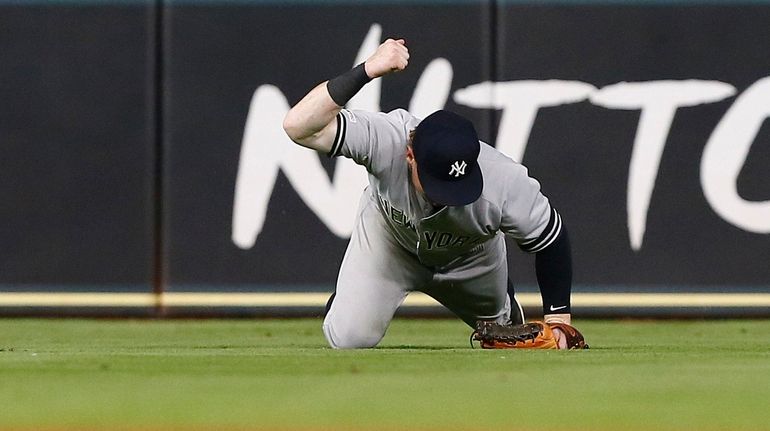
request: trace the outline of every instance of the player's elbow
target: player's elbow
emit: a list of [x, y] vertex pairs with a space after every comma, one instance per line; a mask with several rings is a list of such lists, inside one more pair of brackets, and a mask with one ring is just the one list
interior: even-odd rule
[[322, 126], [317, 130], [312, 126], [313, 122], [311, 117], [297, 109], [293, 108], [287, 114], [284, 118], [283, 125], [284, 133], [295, 143], [299, 145], [319, 152], [328, 153], [331, 148], [331, 144], [330, 140], [324, 138], [324, 127]]
[[282, 124], [284, 131], [290, 139], [296, 143], [301, 144], [301, 143], [306, 137], [307, 139], [306, 132], [303, 127], [303, 123], [294, 110], [290, 110], [285, 116]]

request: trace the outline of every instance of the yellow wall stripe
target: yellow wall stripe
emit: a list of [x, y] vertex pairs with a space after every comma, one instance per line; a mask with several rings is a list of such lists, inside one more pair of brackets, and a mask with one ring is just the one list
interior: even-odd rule
[[[173, 307], [314, 307], [323, 306], [328, 299], [329, 293], [207, 293], [173, 292], [157, 295], [150, 293], [36, 293], [0, 293], [0, 307], [154, 307], [158, 306]], [[575, 293], [572, 298], [572, 304], [574, 308], [587, 307], [746, 307], [751, 308], [770, 307], [770, 293]], [[431, 298], [421, 293], [413, 293], [407, 297], [403, 305], [414, 307], [431, 307], [439, 305]], [[523, 307], [540, 306], [540, 296], [536, 293], [523, 293], [516, 295]]]

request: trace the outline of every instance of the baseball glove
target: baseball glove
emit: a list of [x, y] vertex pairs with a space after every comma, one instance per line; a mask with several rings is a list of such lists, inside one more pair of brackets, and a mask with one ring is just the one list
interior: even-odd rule
[[[476, 328], [471, 337], [471, 344], [475, 340], [480, 342], [481, 347], [487, 349], [505, 349], [512, 348], [535, 349], [588, 349], [583, 336], [575, 327], [562, 323], [547, 323], [538, 321], [517, 325], [503, 325], [490, 321], [479, 320], [476, 324]], [[558, 329], [562, 334], [563, 343], [560, 343], [553, 329]]]

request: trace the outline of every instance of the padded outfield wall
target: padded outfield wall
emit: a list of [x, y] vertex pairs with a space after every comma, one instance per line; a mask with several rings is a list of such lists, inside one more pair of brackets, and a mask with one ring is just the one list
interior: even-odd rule
[[[482, 139], [527, 165], [570, 228], [575, 264], [575, 315], [770, 315], [770, 132], [765, 121], [770, 112], [770, 2], [628, 1], [213, 1], [70, 1], [0, 0], [0, 314], [258, 315], [319, 313], [334, 284], [366, 175], [348, 160], [329, 160], [291, 144], [280, 128], [283, 116], [310, 88], [361, 61], [387, 36], [405, 37], [412, 55], [407, 71], [369, 84], [350, 104], [351, 108], [386, 111], [403, 106], [422, 116], [444, 107], [473, 119]], [[537, 313], [539, 304], [532, 259], [510, 244], [510, 271], [526, 309]], [[417, 294], [408, 298], [404, 313], [441, 314], [441, 308]]]

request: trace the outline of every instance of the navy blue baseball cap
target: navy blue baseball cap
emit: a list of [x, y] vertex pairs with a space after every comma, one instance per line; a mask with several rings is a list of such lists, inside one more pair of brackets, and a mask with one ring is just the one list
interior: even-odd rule
[[417, 166], [418, 177], [426, 195], [434, 203], [450, 206], [463, 206], [478, 200], [483, 188], [483, 178], [478, 163], [480, 144], [476, 131], [472, 123], [460, 115], [444, 110], [439, 110], [425, 118], [416, 128], [412, 143], [413, 151]]

